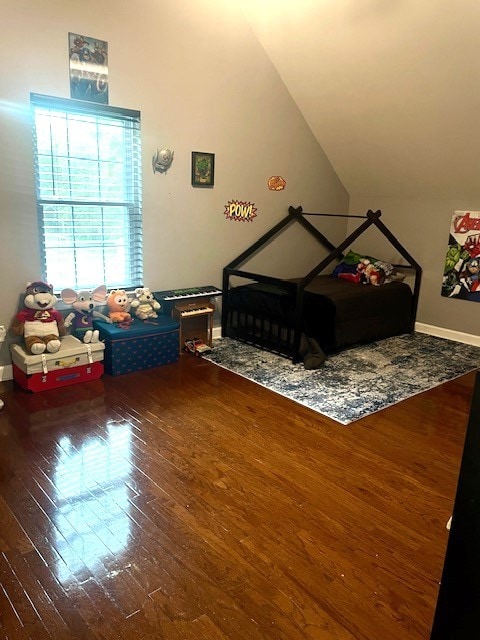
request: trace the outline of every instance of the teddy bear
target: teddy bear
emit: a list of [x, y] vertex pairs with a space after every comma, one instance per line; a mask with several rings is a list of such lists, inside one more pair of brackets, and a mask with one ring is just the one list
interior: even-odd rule
[[98, 318], [108, 323], [112, 323], [111, 319], [95, 309], [100, 304], [105, 303], [106, 293], [106, 285], [101, 285], [92, 291], [85, 290], [77, 292], [72, 289], [68, 288], [62, 290], [61, 295], [63, 302], [73, 307], [73, 312], [69, 313], [65, 319], [65, 327], [73, 327], [72, 334], [81, 340], [85, 343], [95, 343], [99, 341], [99, 331], [93, 329], [93, 317]]
[[109, 311], [108, 315], [112, 322], [124, 323], [128, 323], [132, 320], [130, 313], [127, 312], [130, 307], [129, 300], [125, 290], [111, 290], [107, 297], [107, 304]]
[[157, 311], [161, 308], [160, 304], [154, 297], [153, 293], [146, 287], [136, 288], [134, 292], [135, 297], [131, 303], [131, 308], [136, 316], [141, 319], [144, 320], [148, 318], [154, 318], [158, 317]]
[[65, 335], [66, 331], [63, 317], [58, 310], [53, 308], [58, 298], [54, 295], [52, 286], [40, 281], [31, 283], [27, 283], [23, 302], [26, 308], [18, 312], [12, 322], [10, 328], [12, 333], [18, 336], [23, 335], [26, 351], [33, 355], [39, 355], [45, 352], [56, 353], [61, 347], [60, 337]]

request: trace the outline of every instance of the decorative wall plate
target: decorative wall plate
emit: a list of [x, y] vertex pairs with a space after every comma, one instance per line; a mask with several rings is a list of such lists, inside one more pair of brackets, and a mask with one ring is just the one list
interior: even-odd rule
[[268, 181], [267, 183], [269, 190], [276, 191], [280, 191], [284, 189], [286, 185], [286, 181], [280, 176], [271, 176]]

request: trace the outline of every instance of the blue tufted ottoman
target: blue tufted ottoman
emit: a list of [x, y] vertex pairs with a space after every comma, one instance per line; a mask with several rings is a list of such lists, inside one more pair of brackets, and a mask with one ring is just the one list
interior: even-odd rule
[[129, 328], [123, 328], [116, 323], [111, 324], [97, 320], [93, 322], [94, 328], [99, 330], [100, 338], [105, 344], [104, 366], [105, 372], [113, 376], [147, 369], [177, 362], [179, 355], [179, 323], [165, 315], [158, 315], [160, 317], [145, 321], [135, 318]]

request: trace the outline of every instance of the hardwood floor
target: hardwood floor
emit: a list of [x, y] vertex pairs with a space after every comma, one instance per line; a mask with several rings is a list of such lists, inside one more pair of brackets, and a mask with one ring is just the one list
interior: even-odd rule
[[345, 427], [200, 359], [183, 354], [178, 364], [29, 395], [9, 383], [0, 384], [0, 395], [6, 403], [0, 414], [0, 637], [6, 639], [80, 639], [257, 640], [261, 639], [420, 640], [429, 639], [448, 535], [445, 526], [452, 510], [475, 376], [470, 374]]

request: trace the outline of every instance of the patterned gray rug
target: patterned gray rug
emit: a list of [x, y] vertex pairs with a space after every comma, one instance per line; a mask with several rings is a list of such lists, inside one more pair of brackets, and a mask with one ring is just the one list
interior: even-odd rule
[[345, 425], [476, 369], [480, 366], [480, 348], [419, 333], [414, 333], [386, 339], [368, 345], [351, 348], [331, 356], [320, 369], [306, 371], [302, 363], [294, 365], [287, 359], [228, 338], [214, 341], [214, 350], [204, 358], [308, 407]]

